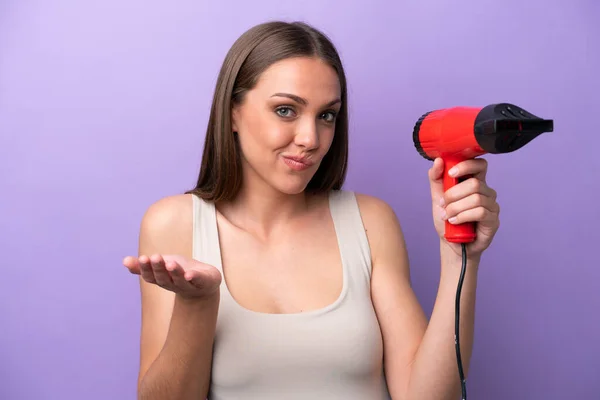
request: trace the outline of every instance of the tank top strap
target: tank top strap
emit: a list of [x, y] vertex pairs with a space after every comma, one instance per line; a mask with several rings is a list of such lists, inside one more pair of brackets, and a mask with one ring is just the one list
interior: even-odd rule
[[193, 239], [192, 243], [193, 257], [196, 260], [213, 266], [222, 272], [220, 247], [216, 216], [216, 209], [214, 203], [205, 200], [192, 193], [193, 203]]
[[355, 193], [351, 191], [344, 190], [330, 191], [329, 203], [332, 216], [338, 238], [338, 243], [340, 247], [340, 251], [345, 263], [348, 267], [348, 271], [352, 274], [360, 271], [369, 282], [371, 277], [371, 252]]

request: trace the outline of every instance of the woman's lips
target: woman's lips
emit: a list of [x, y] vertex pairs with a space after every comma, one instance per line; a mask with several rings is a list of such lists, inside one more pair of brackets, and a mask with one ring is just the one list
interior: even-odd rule
[[307, 159], [297, 157], [289, 156], [282, 156], [283, 160], [286, 165], [292, 169], [296, 171], [301, 171], [305, 170], [309, 168], [313, 165], [313, 163]]

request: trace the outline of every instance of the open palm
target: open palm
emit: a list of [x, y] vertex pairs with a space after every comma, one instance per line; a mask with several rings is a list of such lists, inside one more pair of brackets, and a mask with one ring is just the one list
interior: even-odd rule
[[192, 259], [177, 255], [153, 255], [150, 257], [144, 255], [137, 257], [129, 256], [124, 259], [123, 263], [131, 273], [139, 275], [148, 283], [155, 284], [165, 289], [176, 293], [184, 297], [196, 298], [201, 297], [208, 297], [216, 293], [222, 280], [222, 275], [215, 267]]

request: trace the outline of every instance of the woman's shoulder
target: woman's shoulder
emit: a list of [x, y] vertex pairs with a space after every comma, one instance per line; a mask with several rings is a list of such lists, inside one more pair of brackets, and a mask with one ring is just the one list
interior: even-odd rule
[[373, 195], [356, 192], [352, 192], [356, 199], [362, 218], [372, 224], [376, 224], [384, 222], [392, 218], [396, 221], [397, 217], [394, 209], [388, 202], [381, 198]]
[[403, 235], [397, 215], [392, 205], [380, 197], [363, 193], [354, 192], [365, 231], [372, 250], [376, 254], [381, 253], [392, 244], [396, 245], [403, 240]]
[[167, 247], [172, 247], [176, 242], [185, 243], [189, 238], [193, 228], [192, 224], [193, 212], [193, 194], [178, 194], [164, 197], [157, 200], [148, 206], [143, 215], [140, 228], [140, 240], [147, 242], [162, 243]]
[[185, 221], [189, 219], [193, 212], [193, 201], [192, 194], [177, 194], [161, 198], [152, 203], [145, 211], [143, 219], [147, 222], [163, 227]]
[[358, 209], [364, 224], [373, 225], [377, 225], [386, 221], [391, 218], [396, 219], [396, 214], [392, 206], [383, 199], [376, 196], [345, 189], [341, 189], [330, 192], [329, 196], [334, 198], [336, 202], [343, 203], [349, 205], [354, 204]]

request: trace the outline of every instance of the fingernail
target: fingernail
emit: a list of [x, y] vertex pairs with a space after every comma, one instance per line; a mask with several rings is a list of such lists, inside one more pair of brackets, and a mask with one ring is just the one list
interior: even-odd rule
[[457, 219], [456, 217], [452, 217], [448, 219], [448, 222], [453, 223], [455, 223]]
[[445, 220], [447, 215], [445, 209], [441, 209], [440, 214], [441, 219], [444, 220]]
[[455, 167], [454, 167], [452, 168], [448, 171], [449, 176], [450, 175], [451, 176], [455, 176], [458, 172], [457, 168]]
[[444, 197], [441, 197], [439, 203], [441, 207], [442, 205], [442, 208], [445, 204], [445, 202]]

